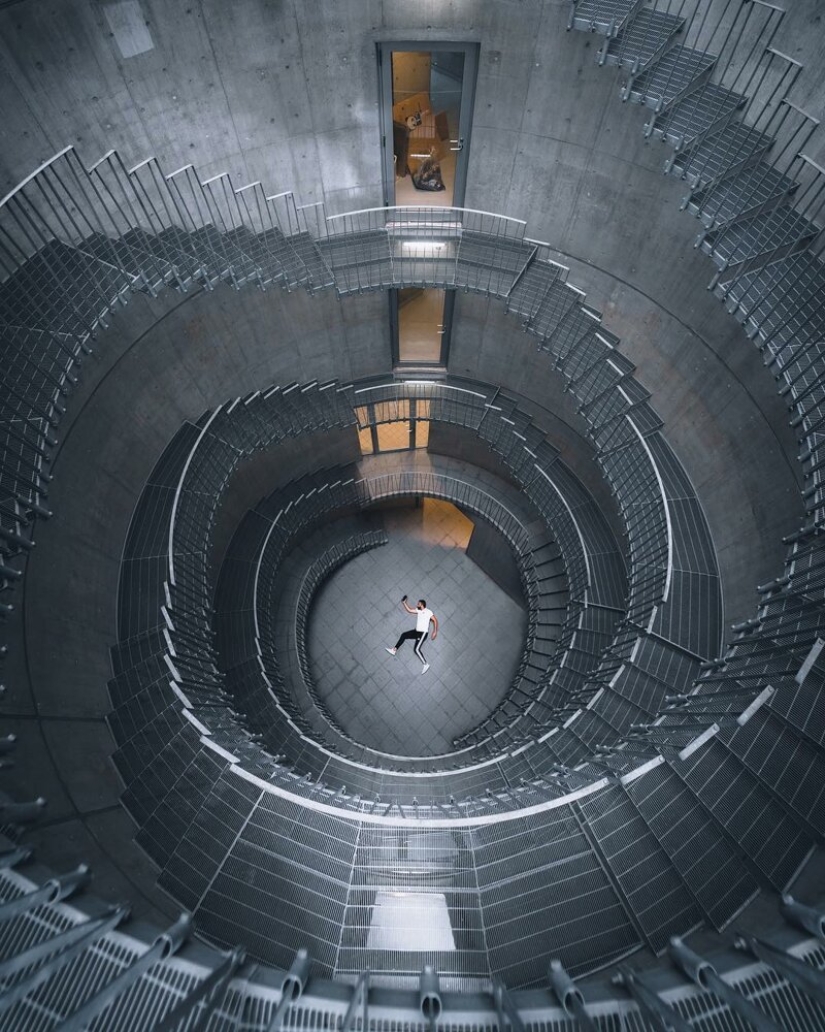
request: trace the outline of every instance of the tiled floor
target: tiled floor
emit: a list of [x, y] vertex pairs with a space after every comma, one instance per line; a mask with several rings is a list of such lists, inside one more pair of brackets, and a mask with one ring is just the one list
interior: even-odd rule
[[[340, 726], [359, 741], [381, 751], [403, 755], [432, 755], [451, 751], [453, 737], [477, 725], [502, 697], [514, 674], [523, 650], [526, 613], [464, 554], [472, 524], [451, 504], [426, 498], [422, 508], [387, 511], [384, 520], [390, 543], [347, 562], [319, 591], [310, 619], [309, 649], [317, 691]], [[411, 604], [423, 596], [439, 621], [439, 636], [423, 646], [431, 669], [424, 675], [408, 641], [394, 658], [385, 651], [403, 631], [414, 627], [414, 618], [404, 611], [399, 600], [407, 593]]]

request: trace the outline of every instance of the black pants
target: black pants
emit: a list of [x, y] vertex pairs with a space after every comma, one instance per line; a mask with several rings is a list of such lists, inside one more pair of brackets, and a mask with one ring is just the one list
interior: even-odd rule
[[394, 647], [397, 651], [405, 640], [414, 639], [414, 651], [417, 657], [425, 664], [426, 660], [421, 649], [421, 647], [428, 637], [428, 632], [422, 632], [415, 630], [410, 630], [402, 633]]

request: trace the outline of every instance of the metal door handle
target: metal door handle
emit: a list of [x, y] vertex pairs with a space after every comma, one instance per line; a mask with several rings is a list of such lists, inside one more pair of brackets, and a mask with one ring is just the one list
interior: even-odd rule
[[463, 137], [459, 137], [458, 139], [451, 139], [449, 142], [452, 144], [457, 144], [457, 146], [450, 147], [450, 150], [457, 152], [462, 150], [464, 145]]

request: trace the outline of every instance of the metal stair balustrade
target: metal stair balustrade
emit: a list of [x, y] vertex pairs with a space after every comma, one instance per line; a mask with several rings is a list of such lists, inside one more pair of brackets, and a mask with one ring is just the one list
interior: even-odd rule
[[391, 412], [388, 416], [384, 416], [381, 418], [392, 418], [393, 415], [395, 415], [394, 410], [392, 414]]
[[[270, 590], [257, 591], [257, 593], [262, 614], [270, 611], [272, 607], [272, 600]], [[462, 504], [469, 505], [471, 509], [477, 508], [477, 503], [473, 501], [473, 497], [472, 493], [467, 493], [466, 487], [462, 496]], [[324, 503], [328, 506], [334, 506], [340, 504], [333, 493]], [[430, 478], [430, 484], [436, 486], [437, 490], [441, 491], [438, 478]], [[372, 500], [375, 496], [373, 489], [371, 487], [367, 499]], [[484, 509], [489, 519], [491, 513]]]
[[643, 0], [570, 0], [570, 14], [567, 28], [590, 31], [611, 37], [615, 36], [627, 22], [631, 20], [642, 5]]
[[[210, 250], [200, 254], [185, 225], [167, 178], [156, 159], [148, 158], [126, 171], [127, 181], [124, 188], [134, 195], [146, 223], [150, 228], [149, 233], [140, 235], [140, 243], [145, 246], [157, 257], [169, 262], [174, 271], [176, 287], [186, 291], [197, 283], [211, 289], [220, 278], [220, 272], [213, 267], [219, 264]], [[213, 265], [212, 269], [203, 261], [204, 257]]]
[[783, 206], [775, 209], [758, 219], [741, 220], [722, 229], [712, 231], [705, 236], [701, 245], [703, 251], [710, 255], [719, 271], [711, 282], [711, 288], [718, 282], [725, 282], [744, 272], [759, 268], [773, 261], [780, 260], [806, 248], [821, 233], [821, 228], [790, 207]]
[[[764, 162], [759, 162], [707, 191], [698, 191], [693, 194], [688, 204], [688, 210], [699, 218], [707, 229], [714, 229], [767, 212], [773, 207], [779, 207], [799, 186], [791, 177]], [[699, 241], [706, 235], [700, 234]]]
[[599, 53], [599, 64], [618, 65], [629, 70], [631, 74], [636, 75], [660, 59], [668, 48], [674, 44], [677, 35], [682, 31], [685, 21], [681, 16], [641, 5], [637, 10], [634, 17], [626, 22], [614, 36], [608, 38]]
[[115, 253], [127, 272], [135, 276], [140, 288], [155, 296], [165, 285], [180, 286], [171, 258], [156, 239], [153, 225], [139, 198], [135, 194], [120, 156], [114, 151], [109, 151], [90, 167], [87, 174], [89, 185], [95, 196], [96, 205], [105, 213], [107, 223], [113, 227], [111, 234], [115, 242]]
[[[0, 311], [17, 312], [25, 325], [32, 315], [45, 319], [44, 329], [75, 331], [88, 338], [113, 305], [126, 298], [134, 280], [118, 268], [113, 250], [104, 262], [90, 257], [77, 249], [86, 237], [109, 230], [109, 223], [101, 220], [85, 175], [72, 148], [65, 148], [5, 197], [0, 208], [0, 263], [6, 282], [0, 292]], [[21, 292], [27, 290], [38, 298], [40, 303], [28, 304], [21, 301]], [[10, 274], [24, 262], [30, 270], [19, 280]]]
[[[718, 47], [714, 84], [707, 76], [711, 68], [694, 69], [697, 74], [689, 83], [681, 73], [693, 59], [701, 63], [701, 50], [674, 46], [639, 76], [634, 75], [634, 62], [625, 63], [632, 70], [622, 96], [653, 106], [656, 112], [645, 129], [667, 135], [668, 119], [686, 114], [685, 126], [673, 134], [672, 143], [686, 152], [666, 161], [665, 170], [687, 178], [692, 188], [684, 203], [713, 231], [726, 227], [727, 245], [714, 246], [714, 238], [703, 244], [723, 267], [711, 284], [730, 310], [747, 323], [752, 335], [757, 332], [744, 306], [749, 295], [755, 300], [747, 305], [762, 304], [761, 286], [770, 281], [772, 267], [781, 266], [783, 253], [805, 258], [820, 231], [815, 219], [822, 205], [815, 182], [801, 192], [794, 177], [820, 171], [803, 152], [819, 122], [787, 98], [802, 66], [771, 45], [783, 12], [767, 3], [741, 5], [726, 26], [726, 8], [712, 27], [710, 5], [699, 5], [688, 25], [684, 43], [697, 44], [706, 52]], [[798, 315], [791, 297], [786, 304], [792, 323], [775, 320], [772, 332], [760, 333], [763, 347], [770, 346], [770, 362], [792, 360], [796, 334], [815, 342], [823, 293], [815, 291], [810, 310]], [[753, 120], [750, 126], [731, 121], [734, 111], [716, 112], [726, 127], [721, 132], [700, 115], [707, 96], [730, 96], [737, 91], [748, 98], [741, 111]], [[815, 521], [825, 517], [819, 480], [820, 463], [810, 464], [808, 476], [817, 476], [807, 491], [806, 511]], [[801, 460], [807, 464], [819, 445], [818, 435], [825, 422], [806, 420], [808, 440]], [[753, 16], [758, 29], [750, 34], [749, 53], [733, 55], [748, 34], [735, 30], [740, 15], [747, 22]], [[602, 64], [612, 49], [614, 63], [623, 63], [615, 41], [604, 46], [599, 59]], [[772, 209], [786, 202], [795, 191], [799, 194], [784, 216], [771, 217]], [[792, 276], [773, 282], [778, 296], [794, 288]], [[748, 218], [754, 220], [738, 237], [730, 227]], [[657, 92], [648, 95], [638, 86], [657, 81]], [[766, 159], [771, 146], [777, 152], [772, 166]], [[739, 68], [731, 81], [728, 73], [737, 63]], [[649, 15], [639, 16], [640, 30]], [[683, 87], [685, 98], [675, 95]], [[812, 262], [821, 265], [816, 253]]]
[[[700, 89], [670, 108], [663, 118], [654, 116], [646, 127], [646, 135], [651, 132], [672, 144], [677, 150], [700, 141], [708, 134], [730, 123], [738, 111], [747, 107], [752, 95], [759, 91], [775, 55], [770, 50], [770, 45], [784, 15], [784, 11], [763, 0], [735, 5], [732, 18], [727, 17], [731, 4], [723, 8], [714, 26], [708, 28], [705, 23], [711, 11], [711, 4], [707, 5], [696, 35], [697, 40], [707, 38], [703, 46], [717, 51], [718, 58], [714, 73], [718, 81], [705, 80]], [[750, 49], [745, 55], [738, 54], [740, 41], [750, 39]], [[692, 24], [688, 36], [694, 31]], [[739, 68], [734, 62], [735, 54]]]
[[[210, 220], [220, 238], [224, 252], [231, 262], [231, 285], [238, 287], [248, 282], [253, 282], [262, 289], [268, 284], [283, 279], [283, 269], [272, 262], [261, 235], [273, 227], [271, 221], [263, 218], [267, 206], [259, 183], [248, 186], [242, 194], [235, 192], [228, 174], [222, 173], [200, 183], [202, 192], [200, 196], [209, 214]], [[244, 221], [255, 224], [258, 236]]]
[[[787, 151], [787, 142], [795, 137], [797, 121], [806, 122], [807, 116], [788, 100], [788, 95], [795, 85], [801, 71], [801, 64], [769, 45], [755, 64], [743, 92], [750, 94], [737, 119], [729, 118], [719, 127], [707, 127], [700, 135], [678, 142], [676, 153], [665, 162], [664, 171], [686, 179], [692, 190], [711, 186], [764, 158], [774, 146], [780, 156]], [[748, 67], [745, 61], [742, 72]]]
[[[709, 79], [717, 59], [713, 54], [676, 44], [664, 52], [655, 64], [644, 69], [637, 75], [631, 75], [622, 90], [622, 100], [652, 108], [655, 115], [665, 111], [673, 104], [697, 90]], [[651, 121], [649, 125], [651, 132], [655, 123]]]
[[38, 289], [39, 289], [39, 288], [38, 287]]

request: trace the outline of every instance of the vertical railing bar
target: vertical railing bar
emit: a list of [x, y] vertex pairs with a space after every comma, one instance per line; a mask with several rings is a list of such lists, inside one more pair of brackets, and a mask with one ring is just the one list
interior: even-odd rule
[[[723, 81], [738, 45], [739, 40], [743, 37], [747, 29], [751, 16], [754, 12], [754, 7], [750, 0], [743, 0], [736, 12], [725, 35], [720, 49], [720, 61], [716, 67], [719, 85], [723, 85]], [[728, 48], [727, 57], [722, 65], [721, 58], [725, 53], [740, 16], [741, 12], [745, 12], [742, 26], [732, 47]], [[756, 34], [756, 38], [747, 57], [743, 61], [743, 69], [757, 47], [761, 31]], [[738, 75], [734, 80], [733, 90]]]
[[[127, 174], [122, 169], [120, 174], [112, 162], [112, 152], [109, 153], [88, 172], [89, 178], [112, 222], [114, 230], [120, 238], [121, 246], [126, 246], [141, 271], [140, 275], [145, 285], [155, 297], [157, 291], [149, 282], [143, 269], [147, 261], [160, 281], [165, 282], [165, 271], [158, 264], [158, 258], [150, 251], [141, 249], [139, 258], [136, 248], [123, 240], [124, 234], [118, 226], [100, 191], [105, 191], [122, 221], [128, 228], [127, 232], [140, 229], [140, 219], [136, 215], [128, 195], [125, 191], [123, 177]], [[129, 210], [125, 212], [123, 205], [110, 184], [100, 170], [104, 162], [111, 176], [118, 185]]]
[[123, 175], [127, 177], [132, 188], [132, 192], [157, 243], [166, 256], [166, 260], [176, 276], [181, 277], [174, 257], [165, 240], [160, 238], [158, 227], [165, 228], [159, 214], [155, 211], [144, 185], [137, 174], [139, 170], [137, 167], [131, 171], [126, 170], [118, 156], [116, 156]]
[[75, 152], [71, 151], [67, 156], [67, 167], [86, 203], [89, 199], [86, 191], [90, 191], [102, 209], [105, 219], [98, 215], [94, 215], [94, 222], [86, 215], [86, 220], [90, 227], [92, 233], [97, 233], [105, 242], [104, 246], [111, 259], [112, 266], [117, 269], [126, 280], [129, 285], [133, 287], [136, 280], [136, 276], [125, 268], [107, 231], [109, 227], [105, 223], [110, 222], [113, 230], [117, 233], [117, 228], [105, 202], [101, 196], [96, 181], [90, 173], [84, 169]]
[[[49, 178], [44, 175], [41, 182], [41, 177], [37, 177], [35, 181], [43, 196], [45, 201], [54, 213], [57, 220], [67, 237], [71, 238], [71, 233], [66, 231], [61, 217], [48, 195], [47, 187], [54, 196], [57, 203], [64, 211], [77, 236], [77, 244], [81, 243], [84, 235], [78, 224], [74, 219], [71, 212], [65, 205], [60, 206], [56, 189]], [[97, 276], [95, 267], [96, 262], [92, 259], [90, 274], [95, 286], [99, 300], [103, 306], [104, 310], [109, 310], [112, 306], [112, 302], [106, 295]], [[74, 244], [66, 244], [79, 254], [81, 254], [79, 247]], [[52, 165], [48, 171], [53, 171], [57, 178], [56, 170]]]
[[[51, 263], [42, 252], [49, 241], [43, 238], [43, 249], [34, 248], [34, 253], [39, 255], [47, 269], [52, 280], [52, 284], [57, 286], [57, 288], [79, 323], [85, 327], [90, 336], [93, 332], [91, 325], [79, 314], [72, 298], [63, 289], [59, 277], [54, 270]], [[22, 217], [28, 222], [35, 233], [40, 232], [29, 214], [25, 206], [16, 202], [14, 208], [6, 207], [13, 221], [17, 222], [16, 212], [18, 208]], [[17, 223], [27, 240], [32, 242], [22, 223]], [[18, 202], [16, 196], [13, 201]]]
[[[727, 258], [712, 281], [710, 286], [715, 286], [722, 271], [735, 261], [737, 255], [741, 254], [748, 245], [756, 249], [764, 243], [770, 232], [768, 219], [763, 219], [755, 237], [750, 241], [743, 237]], [[719, 239], [723, 239], [726, 234], [738, 224], [732, 223], [724, 229]], [[729, 290], [733, 283], [737, 281], [739, 277], [734, 277], [727, 289]], [[788, 204], [788, 211], [795, 210]], [[804, 230], [800, 229], [800, 233], [804, 236]], [[755, 249], [754, 257], [759, 257]], [[806, 193], [812, 184], [805, 188]]]

